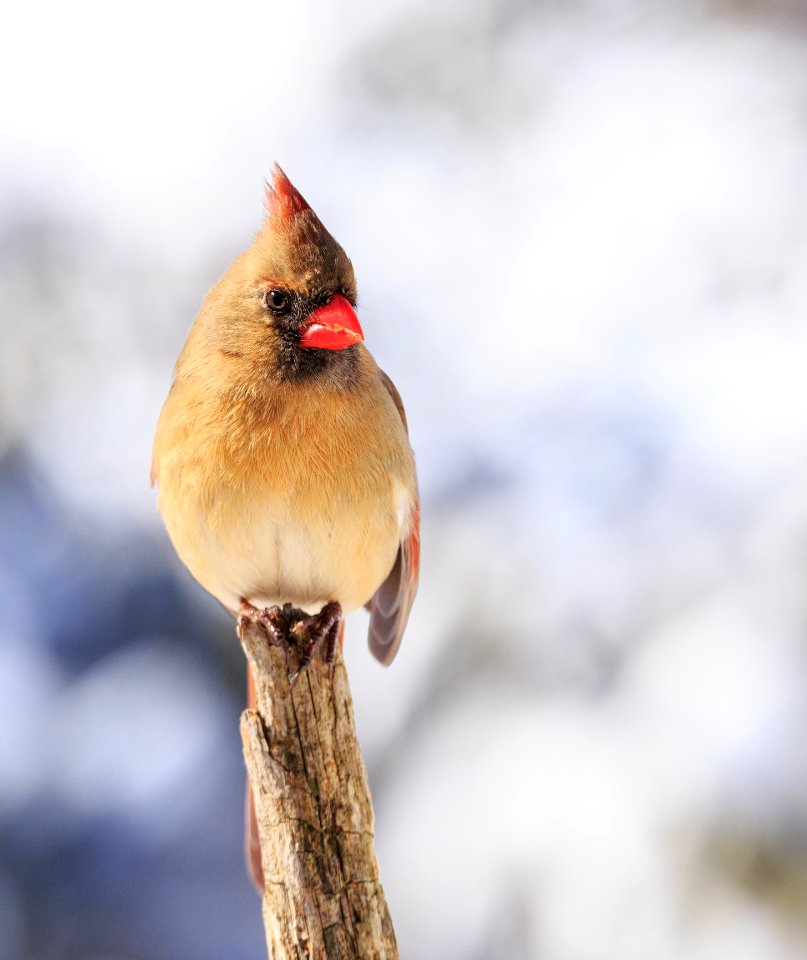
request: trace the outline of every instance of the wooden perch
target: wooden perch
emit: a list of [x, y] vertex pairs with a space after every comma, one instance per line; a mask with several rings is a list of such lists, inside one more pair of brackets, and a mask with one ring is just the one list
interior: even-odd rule
[[261, 626], [249, 625], [243, 631], [242, 642], [254, 675], [258, 708], [245, 710], [241, 720], [241, 731], [248, 774], [255, 802], [264, 876], [263, 914], [270, 960], [398, 960], [397, 946], [374, 851], [374, 816], [366, 773], [356, 734], [348, 679], [340, 650], [332, 667], [328, 667], [319, 653], [292, 686], [288, 678], [299, 666], [300, 647], [271, 644]]

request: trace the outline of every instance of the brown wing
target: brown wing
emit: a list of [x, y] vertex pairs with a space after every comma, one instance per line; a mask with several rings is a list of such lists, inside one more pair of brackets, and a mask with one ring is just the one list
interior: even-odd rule
[[[370, 612], [368, 643], [372, 653], [385, 667], [391, 663], [398, 651], [418, 587], [420, 555], [420, 515], [419, 502], [415, 502], [410, 529], [401, 543], [393, 569], [367, 605]], [[400, 395], [389, 377], [381, 370], [382, 379], [398, 410], [406, 430], [407, 422]]]

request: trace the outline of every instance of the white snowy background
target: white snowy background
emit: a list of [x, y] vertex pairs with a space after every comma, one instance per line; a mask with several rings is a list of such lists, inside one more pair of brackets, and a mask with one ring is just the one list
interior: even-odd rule
[[7, 960], [235, 960], [263, 955], [260, 914], [241, 865], [240, 655], [228, 621], [172, 558], [147, 482], [151, 440], [174, 360], [205, 291], [249, 240], [262, 215], [262, 180], [277, 159], [354, 260], [367, 343], [404, 395], [423, 488], [423, 564], [420, 593], [400, 659], [386, 672], [368, 657], [363, 613], [349, 624], [346, 654], [376, 802], [378, 852], [403, 960], [762, 960], [800, 958], [807, 952], [807, 122], [807, 7], [796, 0], [500, 0], [275, 4], [238, 0], [218, 6], [31, 2], [6, 11], [0, 43], [0, 953]]

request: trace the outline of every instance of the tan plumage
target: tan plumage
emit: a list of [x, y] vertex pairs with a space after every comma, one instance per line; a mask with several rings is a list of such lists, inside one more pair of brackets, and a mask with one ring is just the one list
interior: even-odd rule
[[268, 289], [279, 288], [301, 304], [356, 298], [351, 262], [279, 170], [269, 190], [270, 214], [250, 249], [238, 258], [208, 295], [177, 363], [173, 385], [159, 418], [151, 475], [159, 484], [159, 507], [177, 553], [199, 583], [235, 614], [243, 598], [258, 607], [289, 602], [314, 614], [330, 600], [339, 600], [346, 614], [367, 603], [372, 607], [371, 648], [382, 661], [389, 662], [397, 651], [417, 584], [417, 489], [414, 462], [398, 393], [360, 342], [344, 350], [295, 350], [287, 321], [274, 318], [264, 302]]
[[359, 383], [349, 389], [315, 391], [295, 385], [274, 385], [264, 380], [259, 391], [240, 384], [239, 359], [215, 358], [187, 371], [182, 363], [160, 419], [155, 447], [155, 462], [160, 484], [160, 508], [176, 551], [198, 581], [232, 611], [237, 612], [242, 596], [259, 607], [289, 601], [312, 612], [330, 599], [338, 599], [347, 613], [367, 602], [392, 568], [413, 504], [414, 471], [403, 425], [372, 358], [362, 349]]

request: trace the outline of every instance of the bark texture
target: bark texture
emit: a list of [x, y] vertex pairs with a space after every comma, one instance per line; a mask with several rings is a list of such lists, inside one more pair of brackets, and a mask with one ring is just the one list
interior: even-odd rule
[[299, 650], [270, 643], [260, 627], [250, 625], [243, 631], [242, 642], [256, 681], [257, 709], [243, 712], [241, 729], [245, 758], [255, 803], [265, 881], [263, 913], [270, 960], [332, 960], [398, 960], [397, 946], [374, 851], [374, 817], [365, 768], [355, 731], [352, 701], [345, 667], [339, 650], [333, 667], [327, 667], [319, 653], [293, 685], [288, 678], [298, 667]]

